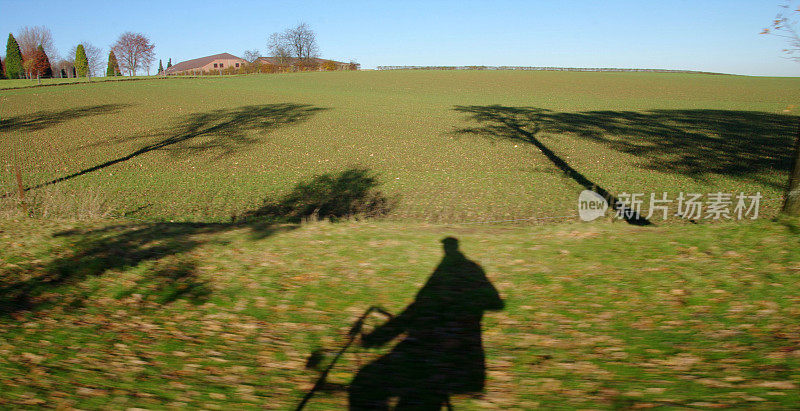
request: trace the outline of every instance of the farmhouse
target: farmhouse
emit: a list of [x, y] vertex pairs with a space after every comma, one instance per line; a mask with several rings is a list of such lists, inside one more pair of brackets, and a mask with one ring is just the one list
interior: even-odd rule
[[176, 74], [189, 74], [207, 72], [213, 72], [223, 70], [229, 68], [238, 69], [248, 62], [247, 61], [228, 53], [218, 54], [194, 59], [178, 63], [165, 70], [165, 74], [171, 75]]

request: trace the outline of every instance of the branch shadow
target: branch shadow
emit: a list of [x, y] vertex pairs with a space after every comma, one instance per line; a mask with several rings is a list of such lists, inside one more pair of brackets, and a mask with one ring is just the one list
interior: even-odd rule
[[258, 142], [259, 138], [251, 136], [249, 132], [266, 133], [278, 128], [302, 122], [318, 112], [327, 109], [308, 105], [282, 103], [274, 104], [245, 106], [233, 109], [223, 109], [190, 115], [177, 124], [152, 133], [100, 143], [105, 144], [144, 140], [157, 140], [127, 154], [55, 179], [28, 187], [24, 191], [33, 190], [65, 181], [114, 165], [157, 150], [166, 150], [175, 155], [192, 155], [204, 152], [217, 152], [218, 157], [228, 155]]
[[613, 111], [558, 112], [532, 107], [491, 106], [455, 106], [456, 111], [470, 114], [472, 119], [481, 123], [480, 127], [460, 129], [458, 133], [476, 133], [534, 143], [531, 139], [540, 133], [570, 134], [603, 144], [615, 150], [637, 156], [642, 162], [642, 166], [651, 170], [681, 174], [697, 180], [706, 180], [710, 174], [744, 178], [751, 178], [780, 189], [784, 186], [760, 180], [759, 173], [774, 171], [783, 172], [789, 170], [791, 163], [791, 149], [796, 131], [798, 116], [750, 111], [713, 110], [707, 109], [685, 110]]
[[528, 107], [511, 107], [496, 105], [488, 106], [454, 106], [455, 111], [468, 114], [470, 120], [478, 123], [478, 127], [472, 127], [457, 129], [455, 134], [471, 134], [487, 136], [491, 138], [501, 138], [531, 144], [541, 151], [549, 160], [565, 174], [587, 190], [596, 192], [606, 199], [613, 210], [617, 210], [627, 223], [634, 225], [651, 225], [652, 223], [637, 212], [620, 203], [618, 199], [610, 192], [578, 171], [565, 161], [552, 150], [540, 141], [537, 135], [543, 131], [551, 131], [550, 111], [544, 109]]
[[169, 258], [154, 269], [151, 274], [138, 280], [135, 285], [117, 294], [116, 299], [137, 296], [142, 303], [150, 302], [158, 305], [165, 305], [183, 299], [195, 305], [207, 302], [211, 293], [211, 287], [208, 281], [204, 280], [196, 271], [196, 262], [183, 258]]
[[67, 121], [83, 117], [110, 114], [116, 113], [122, 109], [131, 106], [128, 104], [105, 104], [55, 111], [40, 111], [30, 114], [13, 117], [6, 119], [0, 119], [0, 132], [27, 132], [39, 130], [54, 126]]
[[645, 160], [644, 165], [649, 169], [682, 174], [702, 181], [708, 173], [738, 177], [751, 177], [765, 171], [787, 171], [791, 163], [791, 149], [796, 131], [798, 116], [760, 112], [699, 109], [695, 110], [653, 110], [641, 112], [627, 111], [595, 111], [576, 113], [546, 113], [544, 129], [550, 132], [569, 133], [605, 144], [615, 150], [635, 155]]
[[[386, 215], [396, 203], [376, 189], [381, 184], [377, 175], [364, 168], [354, 168], [335, 174], [325, 174], [299, 184], [289, 193], [276, 199], [266, 199], [263, 207], [243, 213], [228, 223], [185, 222], [131, 223], [115, 224], [99, 228], [67, 230], [53, 234], [70, 245], [70, 251], [49, 261], [5, 272], [0, 278], [0, 315], [27, 310], [34, 310], [62, 301], [70, 291], [69, 287], [91, 276], [98, 276], [112, 270], [123, 270], [151, 261], [161, 264], [165, 259], [182, 256], [206, 244], [227, 244], [215, 235], [236, 230], [246, 230], [249, 240], [257, 240], [301, 227], [298, 223], [312, 218], [336, 220], [352, 216], [375, 217]], [[134, 290], [148, 290], [156, 294], [156, 301], [165, 304], [182, 297], [198, 302], [208, 297], [210, 289], [195, 273], [195, 263], [185, 259], [174, 263], [165, 262], [160, 269], [152, 270], [129, 294], [140, 293]]]

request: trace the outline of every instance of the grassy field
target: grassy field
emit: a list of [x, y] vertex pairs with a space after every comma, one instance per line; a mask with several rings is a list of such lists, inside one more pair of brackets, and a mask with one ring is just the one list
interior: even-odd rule
[[102, 83], [9, 90], [0, 93], [0, 149], [4, 161], [0, 183], [6, 192], [14, 191], [13, 165], [21, 163], [24, 182], [41, 213], [64, 213], [125, 214], [141, 218], [182, 221], [224, 221], [288, 192], [294, 185], [319, 175], [359, 167], [378, 174], [383, 192], [400, 199], [389, 216], [397, 221], [462, 222], [575, 215], [575, 197], [584, 188], [533, 143], [541, 143], [588, 181], [613, 193], [688, 192], [762, 192], [762, 215], [773, 216], [779, 205], [789, 163], [789, 150], [797, 122], [795, 106], [800, 105], [800, 79], [646, 73], [392, 71], [312, 73]]
[[[93, 83], [0, 90], [0, 408], [46, 407], [96, 409], [165, 408], [294, 408], [310, 390], [360, 314], [374, 304], [396, 314], [408, 307], [419, 328], [452, 329], [432, 307], [458, 307], [458, 317], [473, 321], [470, 334], [446, 331], [442, 346], [468, 346], [477, 338], [484, 347], [486, 382], [482, 395], [455, 394], [451, 399], [454, 409], [611, 408], [791, 408], [800, 403], [800, 224], [777, 214], [786, 180], [800, 101], [800, 79], [651, 73], [598, 73], [487, 71], [393, 71], [312, 73]], [[575, 222], [577, 194], [592, 187], [609, 193], [760, 192], [764, 197], [757, 221], [681, 224], [677, 217], [645, 228], [603, 218], [591, 223]], [[347, 390], [359, 370], [369, 383], [369, 361], [396, 357], [408, 344], [349, 349], [308, 404], [310, 409], [340, 409], [347, 404]], [[505, 304], [484, 305], [464, 296], [492, 284]], [[419, 371], [420, 362], [405, 360], [388, 367], [398, 384]], [[458, 237], [464, 257], [482, 265], [482, 272], [451, 251], [443, 259], [442, 238]], [[23, 217], [16, 192], [16, 166], [20, 166], [29, 215]], [[459, 367], [439, 367], [434, 377], [458, 381]], [[441, 278], [483, 278], [480, 288]], [[385, 320], [375, 314], [365, 320], [368, 332]], [[426, 358], [442, 360], [438, 344]]]
[[[535, 227], [440, 225], [382, 222], [313, 223], [302, 225], [131, 224], [118, 221], [62, 223], [27, 220], [1, 221], [2, 303], [15, 308], [0, 319], [0, 403], [3, 407], [40, 406], [113, 409], [179, 407], [218, 409], [243, 408], [292, 409], [312, 386], [319, 374], [304, 365], [312, 352], [324, 352], [323, 367], [345, 341], [348, 328], [368, 306], [377, 304], [396, 314], [406, 307], [442, 258], [440, 239], [447, 235], [459, 238], [464, 255], [481, 265], [505, 302], [504, 309], [484, 315], [482, 339], [486, 352], [486, 392], [481, 396], [453, 396], [454, 409], [608, 408], [657, 407], [777, 409], [795, 407], [800, 401], [800, 282], [800, 226], [789, 221], [641, 228], [620, 223], [562, 224]], [[360, 367], [388, 350], [359, 348], [348, 351], [329, 375], [330, 385], [309, 401], [309, 409], [340, 409], [347, 403], [344, 388]], [[367, 329], [383, 320], [372, 316]]]
[[142, 80], [153, 80], [154, 78], [150, 76], [140, 76], [130, 77], [126, 76], [122, 77], [92, 77], [91, 79], [81, 78], [53, 78], [41, 79], [40, 81], [27, 79], [6, 79], [0, 82], [0, 90], [35, 87], [43, 86], [64, 85], [113, 81]]

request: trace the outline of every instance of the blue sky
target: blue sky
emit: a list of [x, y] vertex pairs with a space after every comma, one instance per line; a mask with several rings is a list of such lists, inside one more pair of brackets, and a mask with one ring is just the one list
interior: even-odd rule
[[156, 46], [157, 59], [179, 61], [224, 52], [241, 55], [244, 50], [256, 48], [265, 53], [268, 34], [305, 21], [316, 31], [322, 57], [346, 61], [355, 60], [367, 68], [384, 65], [501, 65], [688, 69], [754, 75], [800, 76], [800, 64], [781, 57], [783, 39], [759, 34], [775, 15], [781, 0], [772, 0], [556, 1], [315, 1], [208, 1], [204, 0], [124, 1], [90, 1], [0, 0], [0, 32], [4, 41], [8, 32], [17, 33], [22, 26], [45, 25], [51, 29], [58, 49], [63, 54], [80, 41], [88, 41], [106, 50], [124, 30], [147, 34]]

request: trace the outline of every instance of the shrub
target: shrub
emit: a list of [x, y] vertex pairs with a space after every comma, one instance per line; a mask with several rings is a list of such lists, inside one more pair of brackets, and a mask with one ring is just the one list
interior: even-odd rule
[[330, 60], [325, 62], [321, 65], [321, 69], [325, 71], [334, 71], [337, 69], [336, 65], [332, 60], [331, 62]]
[[294, 66], [297, 71], [317, 71], [319, 68], [319, 64], [316, 62], [311, 60], [307, 60], [305, 61], [301, 61], [296, 63]]
[[280, 67], [273, 64], [264, 64], [259, 67], [259, 71], [262, 73], [277, 73], [280, 71]]

